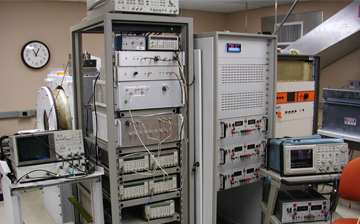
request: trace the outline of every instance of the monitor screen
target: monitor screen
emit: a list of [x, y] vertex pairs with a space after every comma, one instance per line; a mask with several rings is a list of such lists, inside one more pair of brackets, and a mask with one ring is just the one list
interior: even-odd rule
[[48, 135], [39, 135], [35, 137], [33, 136], [25, 137], [16, 139], [17, 141], [18, 154], [19, 162], [24, 162], [37, 160], [50, 159], [51, 155], [49, 147], [49, 139]]
[[302, 149], [300, 150], [291, 150], [291, 168], [309, 168], [313, 167], [313, 150], [311, 149]]

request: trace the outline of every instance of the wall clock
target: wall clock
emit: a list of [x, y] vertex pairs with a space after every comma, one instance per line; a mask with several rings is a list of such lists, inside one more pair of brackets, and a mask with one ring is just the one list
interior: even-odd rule
[[33, 40], [35, 41], [30, 41], [24, 45], [21, 51], [21, 58], [24, 64], [30, 68], [35, 69], [39, 69], [43, 67], [49, 62], [50, 58], [50, 52], [48, 47], [43, 43], [39, 41]]

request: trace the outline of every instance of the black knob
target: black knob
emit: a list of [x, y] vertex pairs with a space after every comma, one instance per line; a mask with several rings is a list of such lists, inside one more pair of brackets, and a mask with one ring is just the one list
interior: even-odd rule
[[132, 74], [134, 75], [138, 75], [138, 72], [136, 71]]
[[165, 85], [165, 86], [162, 87], [163, 92], [164, 91], [166, 91], [170, 88], [169, 87]]
[[130, 121], [126, 121], [125, 123], [127, 126], [131, 126], [132, 122]]
[[309, 94], [307, 92], [306, 94], [305, 92], [304, 97], [305, 100], [309, 98]]

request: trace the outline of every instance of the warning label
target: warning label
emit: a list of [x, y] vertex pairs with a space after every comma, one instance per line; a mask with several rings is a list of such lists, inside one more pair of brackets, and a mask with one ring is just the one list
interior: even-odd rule
[[345, 125], [356, 125], [356, 118], [351, 118], [345, 117], [345, 122], [344, 120]]

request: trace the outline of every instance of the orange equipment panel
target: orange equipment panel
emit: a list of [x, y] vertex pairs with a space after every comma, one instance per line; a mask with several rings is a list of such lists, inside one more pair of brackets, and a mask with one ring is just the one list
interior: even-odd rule
[[314, 101], [314, 91], [303, 91], [299, 92], [285, 92], [277, 93], [276, 103], [278, 104], [285, 103], [299, 102], [310, 101]]
[[297, 102], [308, 101], [314, 101], [314, 91], [304, 91], [302, 92], [298, 92], [297, 95]]

